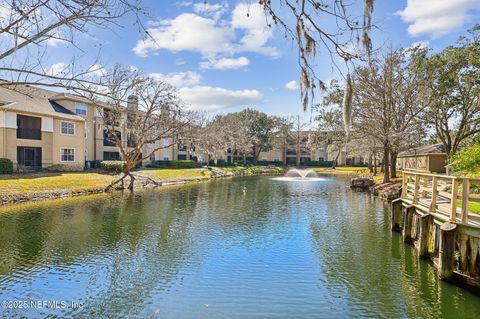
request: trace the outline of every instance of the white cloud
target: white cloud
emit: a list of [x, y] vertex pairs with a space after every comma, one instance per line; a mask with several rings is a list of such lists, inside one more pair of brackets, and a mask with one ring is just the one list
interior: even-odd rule
[[[275, 48], [267, 46], [267, 42], [272, 36], [272, 29], [268, 27], [264, 12], [258, 4], [239, 3], [234, 9], [230, 21], [220, 18], [228, 7], [227, 3], [206, 5], [201, 3], [193, 6], [197, 13], [183, 13], [172, 19], [151, 23], [152, 27], [147, 30], [150, 36], [137, 42], [133, 50], [138, 56], [146, 57], [163, 49], [175, 52], [182, 51], [191, 51], [200, 53], [203, 57], [224, 56], [242, 52], [255, 52], [264, 54], [274, 57], [278, 57], [279, 53]], [[205, 17], [198, 15], [203, 14], [211, 17]]]
[[175, 61], [175, 64], [179, 66], [187, 64], [186, 63], [186, 61], [185, 60], [181, 58], [177, 58]]
[[104, 76], [108, 73], [107, 72], [105, 68], [99, 64], [93, 64], [88, 70], [89, 74], [93, 76], [99, 77]]
[[422, 48], [420, 49], [428, 48], [430, 43], [428, 42], [430, 41], [416, 41], [418, 42], [413, 42], [410, 47], [410, 48], [414, 49], [412, 48]]
[[63, 62], [59, 62], [52, 65], [50, 67], [47, 71], [47, 75], [54, 76], [63, 76], [69, 73], [69, 64]]
[[425, 34], [435, 37], [440, 37], [456, 30], [461, 27], [479, 13], [480, 5], [480, 0], [408, 0], [407, 5], [405, 9], [397, 12], [404, 21], [410, 24], [407, 31], [413, 36], [417, 36]]
[[224, 108], [238, 106], [251, 106], [262, 101], [263, 98], [261, 93], [257, 90], [229, 90], [222, 88], [206, 86], [197, 86], [193, 87], [186, 87], [179, 89], [179, 95], [193, 110], [204, 110], [208, 111], [217, 110]]
[[244, 57], [241, 57], [237, 58], [223, 58], [217, 59], [213, 58], [206, 61], [200, 63], [200, 67], [203, 69], [216, 69], [220, 70], [231, 69], [237, 69], [242, 68], [249, 65], [250, 64], [250, 60], [248, 58]]
[[224, 2], [220, 3], [212, 4], [205, 2], [202, 2], [194, 4], [193, 9], [196, 13], [211, 17], [215, 20], [216, 20], [220, 19], [223, 14], [228, 10], [228, 3]]
[[299, 83], [298, 85], [297, 81], [291, 81], [287, 83], [286, 83], [285, 87], [290, 90], [295, 90], [299, 89]]
[[166, 49], [172, 51], [195, 51], [207, 55], [222, 52], [230, 52], [234, 50], [231, 41], [234, 35], [232, 31], [228, 29], [224, 29], [216, 25], [215, 21], [211, 19], [201, 17], [191, 13], [184, 13], [171, 20], [167, 20], [161, 21], [157, 27], [148, 29], [150, 36], [149, 38], [139, 41], [133, 50], [136, 54], [142, 57], [146, 57], [150, 53], [162, 49]]
[[240, 40], [242, 51], [262, 52], [262, 53], [267, 54], [273, 57], [278, 57], [279, 53], [275, 48], [265, 46], [272, 34], [272, 29], [267, 25], [270, 23], [267, 19], [263, 10], [259, 4], [239, 3], [232, 12], [232, 19], [231, 24], [234, 29], [244, 29], [244, 35]]
[[48, 46], [57, 47], [62, 44], [64, 44], [68, 43], [68, 42], [62, 39], [55, 37], [50, 37], [46, 42]]
[[153, 78], [159, 81], [164, 81], [176, 87], [190, 86], [195, 85], [199, 83], [201, 78], [200, 74], [190, 71], [185, 72], [175, 72], [166, 74], [158, 73], [150, 73], [149, 75]]

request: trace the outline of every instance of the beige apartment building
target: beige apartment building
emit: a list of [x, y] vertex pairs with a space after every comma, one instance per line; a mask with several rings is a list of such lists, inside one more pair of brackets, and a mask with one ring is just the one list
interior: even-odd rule
[[[77, 95], [60, 93], [29, 86], [18, 86], [14, 89], [0, 88], [0, 158], [10, 158], [15, 165], [23, 165], [29, 170], [36, 170], [58, 164], [70, 166], [78, 169], [99, 167], [101, 160], [121, 160], [118, 148], [111, 139], [100, 112], [107, 112], [110, 108], [108, 104], [92, 104], [90, 100]], [[275, 148], [267, 152], [261, 152], [258, 161], [281, 161], [293, 167], [298, 162], [302, 165], [310, 161], [333, 161], [337, 155], [327, 152], [327, 146], [311, 149], [308, 143], [311, 131], [301, 131], [299, 135], [294, 134], [286, 143], [277, 143]], [[202, 162], [206, 161], [206, 157], [192, 151], [192, 147], [177, 145], [169, 138], [158, 142], [163, 144], [165, 148], [158, 150], [147, 160], [141, 164], [145, 165], [157, 160], [194, 160]], [[116, 130], [125, 147], [135, 147], [134, 143], [129, 137], [128, 111], [138, 110], [138, 104], [133, 97], [129, 101], [124, 115], [116, 125]], [[337, 165], [356, 165], [365, 163], [362, 157], [349, 157], [347, 151], [342, 151], [337, 161]], [[229, 163], [243, 161], [243, 155], [237, 154], [229, 148], [217, 155], [217, 159], [222, 159]], [[150, 153], [149, 147], [159, 147], [159, 143], [145, 147], [144, 154]], [[247, 159], [252, 160], [251, 156], [247, 155]]]
[[27, 86], [23, 86], [13, 90], [0, 87], [0, 158], [7, 158], [12, 160], [15, 165], [23, 165], [26, 169], [33, 170], [60, 164], [83, 167], [85, 150], [85, 120], [81, 117], [49, 99], [56, 93]]
[[[0, 88], [0, 158], [9, 158], [17, 165], [23, 165], [29, 170], [36, 170], [58, 164], [81, 168], [85, 167], [90, 168], [99, 167], [101, 161], [108, 160], [121, 160], [118, 148], [111, 139], [105, 126], [100, 112], [109, 110], [108, 104], [92, 104], [90, 100], [80, 96], [66, 93], [60, 93], [28, 86], [16, 86], [15, 89]], [[166, 147], [155, 152], [144, 164], [157, 160], [191, 159], [186, 147], [182, 146], [172, 147], [172, 139], [165, 139], [157, 143], [163, 143]], [[127, 111], [118, 124], [116, 130], [126, 147], [134, 147], [134, 141], [129, 138], [127, 119]], [[139, 108], [134, 101], [129, 101], [127, 108]], [[156, 144], [145, 147], [144, 153], [150, 153], [148, 147], [156, 147], [161, 145]]]

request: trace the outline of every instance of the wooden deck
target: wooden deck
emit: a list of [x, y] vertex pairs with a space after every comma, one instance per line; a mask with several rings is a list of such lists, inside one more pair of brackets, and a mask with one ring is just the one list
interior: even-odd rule
[[451, 176], [408, 171], [403, 171], [402, 191], [401, 198], [405, 203], [411, 204], [441, 219], [478, 228], [480, 228], [480, 215], [470, 212], [468, 205], [469, 202], [480, 202], [480, 198], [472, 198], [470, 195], [470, 187], [473, 185], [480, 185], [480, 178], [463, 178]]

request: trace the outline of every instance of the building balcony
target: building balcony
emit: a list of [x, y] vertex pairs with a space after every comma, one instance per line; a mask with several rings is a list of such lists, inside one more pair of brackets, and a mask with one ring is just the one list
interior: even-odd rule
[[39, 128], [28, 128], [21, 127], [17, 128], [17, 138], [22, 139], [41, 140], [41, 129]]

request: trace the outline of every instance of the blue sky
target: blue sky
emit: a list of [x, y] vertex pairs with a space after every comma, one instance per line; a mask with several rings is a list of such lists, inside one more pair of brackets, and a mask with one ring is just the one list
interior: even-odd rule
[[[192, 108], [214, 112], [234, 112], [249, 106], [271, 114], [284, 115], [301, 114], [304, 119], [310, 119], [310, 113], [303, 113], [296, 83], [299, 73], [296, 46], [285, 38], [280, 30], [265, 28], [265, 19], [255, 1], [206, 1], [156, 1], [144, 1], [150, 12], [143, 22], [156, 42], [150, 39], [142, 40], [142, 36], [131, 21], [124, 21], [124, 28], [113, 31], [97, 30], [79, 40], [87, 43], [83, 60], [86, 64], [93, 55], [99, 54], [99, 69], [110, 67], [117, 63], [133, 66], [160, 79], [165, 80], [178, 87], [181, 95]], [[478, 20], [480, 13], [480, 0], [430, 0], [384, 1], [376, 0], [373, 21], [379, 28], [372, 33], [374, 48], [389, 47], [408, 47], [415, 43], [420, 43], [437, 51], [452, 43]], [[316, 74], [325, 81], [339, 77], [339, 72], [332, 64], [330, 57], [320, 48], [317, 60]], [[62, 43], [51, 43], [57, 48], [49, 60], [53, 67], [51, 72], [62, 63], [68, 63], [69, 49], [62, 47]], [[352, 0], [354, 13], [359, 14], [363, 0]]]

